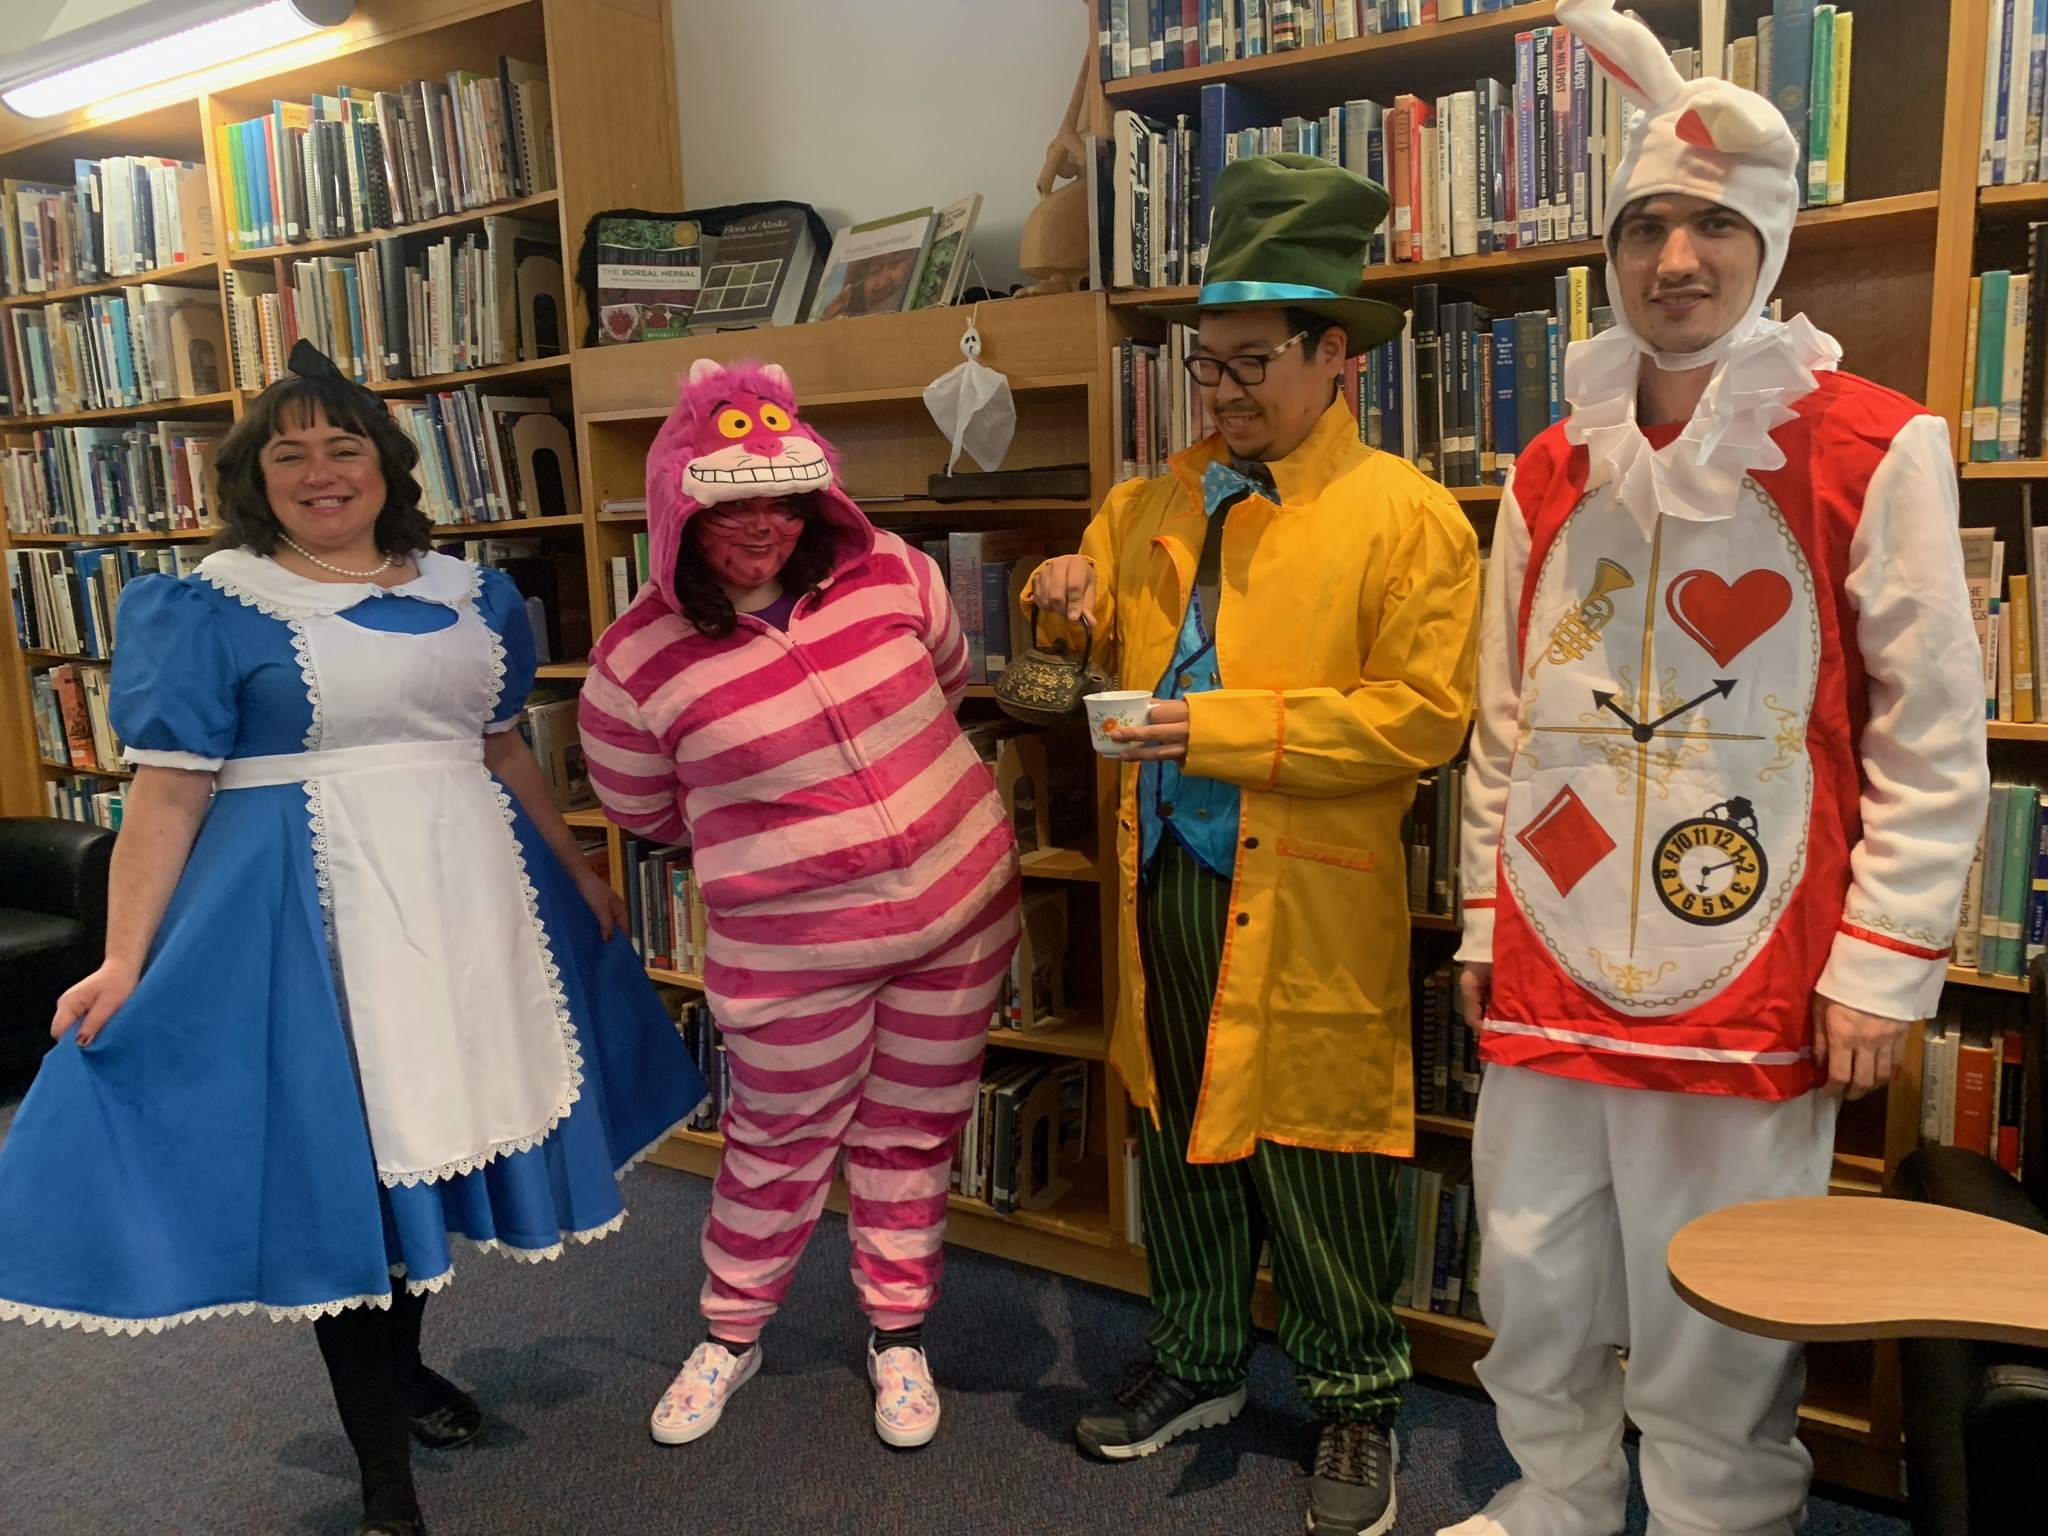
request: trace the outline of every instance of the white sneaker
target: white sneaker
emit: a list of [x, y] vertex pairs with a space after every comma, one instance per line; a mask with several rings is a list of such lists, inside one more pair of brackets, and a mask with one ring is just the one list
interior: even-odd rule
[[876, 1353], [871, 1336], [868, 1352], [868, 1370], [875, 1393], [875, 1425], [882, 1442], [896, 1448], [917, 1448], [929, 1443], [936, 1434], [941, 1414], [940, 1403], [923, 1349], [909, 1346], [895, 1346]]
[[698, 1345], [657, 1404], [649, 1421], [653, 1440], [668, 1446], [689, 1443], [707, 1434], [718, 1424], [727, 1400], [759, 1370], [763, 1351], [758, 1342], [738, 1356], [717, 1341], [708, 1340]]
[[1621, 1528], [1575, 1507], [1567, 1498], [1520, 1479], [1502, 1489], [1479, 1514], [1439, 1530], [1436, 1536], [1618, 1536]]

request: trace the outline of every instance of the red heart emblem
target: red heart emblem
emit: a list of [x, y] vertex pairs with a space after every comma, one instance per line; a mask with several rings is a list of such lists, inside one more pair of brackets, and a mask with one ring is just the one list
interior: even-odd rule
[[1666, 610], [1683, 631], [1702, 646], [1722, 668], [1781, 620], [1791, 606], [1792, 590], [1787, 578], [1775, 571], [1758, 569], [1743, 574], [1732, 585], [1710, 570], [1690, 570], [1674, 578], [1666, 590]]

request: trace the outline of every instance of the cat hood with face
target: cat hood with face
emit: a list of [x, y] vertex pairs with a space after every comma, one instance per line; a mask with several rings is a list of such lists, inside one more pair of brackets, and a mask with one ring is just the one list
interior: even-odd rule
[[[1619, 294], [1610, 292], [1615, 324], [1601, 335], [1571, 344], [1566, 359], [1567, 437], [1589, 449], [1590, 489], [1617, 480], [1621, 502], [1647, 531], [1660, 512], [1706, 522], [1731, 516], [1745, 472], [1782, 467], [1783, 456], [1768, 434], [1793, 417], [1787, 403], [1815, 388], [1814, 373], [1835, 368], [1841, 348], [1802, 316], [1781, 324], [1763, 314], [1784, 268], [1802, 196], [1802, 149], [1780, 112], [1766, 98], [1721, 79], [1684, 80], [1650, 29], [1614, 10], [1614, 0], [1558, 0], [1555, 18], [1585, 44], [1593, 60], [1641, 112], [1627, 135], [1608, 193], [1605, 239], [1611, 264], [1617, 225], [1631, 204], [1645, 197], [1674, 194], [1700, 198], [1738, 213], [1757, 230], [1763, 246], [1759, 272], [1741, 320], [1705, 348], [1686, 354], [1659, 353], [1633, 330]], [[1639, 371], [1645, 360], [1670, 372], [1712, 366], [1716, 373], [1679, 439], [1662, 452], [1651, 451], [1635, 420]]]
[[646, 462], [650, 578], [671, 610], [681, 614], [672, 579], [686, 524], [701, 510], [724, 503], [763, 498], [805, 498], [839, 536], [841, 559], [873, 549], [874, 527], [839, 485], [839, 457], [828, 441], [799, 418], [792, 381], [779, 365], [742, 361], [726, 364], [700, 358], [690, 369], [676, 405], [655, 438]]

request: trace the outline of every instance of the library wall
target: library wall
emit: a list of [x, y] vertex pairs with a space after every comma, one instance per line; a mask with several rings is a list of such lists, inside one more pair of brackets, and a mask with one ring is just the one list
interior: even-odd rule
[[994, 288], [1021, 279], [1016, 262], [1019, 234], [1033, 206], [1045, 147], [1061, 123], [1087, 41], [1087, 11], [1075, 0], [866, 0], [860, 4], [820, 4], [815, 0], [755, 0], [740, 9], [712, 0], [672, 0], [685, 193], [692, 207], [783, 197], [810, 202], [832, 228], [926, 205], [939, 207], [978, 190], [985, 199], [974, 242], [982, 276]]

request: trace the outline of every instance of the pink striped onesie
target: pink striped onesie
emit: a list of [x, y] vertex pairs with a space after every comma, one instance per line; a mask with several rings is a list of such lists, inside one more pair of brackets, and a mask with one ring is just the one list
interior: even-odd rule
[[[580, 705], [580, 730], [593, 781], [609, 816], [629, 833], [690, 844], [708, 913], [705, 992], [727, 1042], [733, 1093], [722, 1124], [727, 1141], [704, 1234], [703, 1313], [720, 1339], [753, 1341], [786, 1295], [844, 1149], [857, 1296], [878, 1330], [919, 1324], [937, 1292], [952, 1146], [974, 1101], [990, 1018], [1016, 942], [1019, 893], [1013, 835], [990, 776], [953, 717], [969, 669], [965, 641], [944, 583], [930, 558], [871, 523], [839, 488], [831, 448], [800, 420], [781, 369], [699, 363], [648, 457], [650, 581], [597, 644]], [[743, 613], [733, 634], [713, 639], [685, 618], [672, 584], [685, 524], [709, 502], [733, 498], [735, 476], [752, 494], [804, 497], [839, 536], [832, 573], [797, 601], [785, 632]]]

